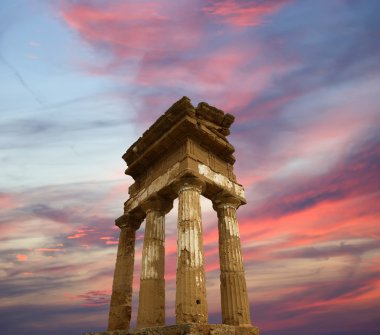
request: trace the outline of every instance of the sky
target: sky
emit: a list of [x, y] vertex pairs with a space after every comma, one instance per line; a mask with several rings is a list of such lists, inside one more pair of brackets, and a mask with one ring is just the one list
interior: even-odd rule
[[[204, 101], [235, 116], [229, 139], [236, 149], [235, 174], [246, 190], [247, 204], [238, 209], [238, 216], [252, 321], [264, 335], [348, 335], [362, 333], [373, 335], [380, 333], [380, 22], [380, 0], [177, 0], [0, 0], [0, 205], [0, 333], [6, 335], [71, 335], [106, 330], [118, 235], [114, 220], [121, 215], [133, 179], [123, 174], [126, 166], [121, 156], [158, 117], [183, 96], [188, 96], [194, 105]], [[202, 199], [203, 231], [210, 323], [221, 323], [220, 307], [217, 219], [209, 200]], [[166, 220], [166, 323], [174, 324], [177, 200]], [[135, 326], [144, 223], [137, 235], [132, 318]]]

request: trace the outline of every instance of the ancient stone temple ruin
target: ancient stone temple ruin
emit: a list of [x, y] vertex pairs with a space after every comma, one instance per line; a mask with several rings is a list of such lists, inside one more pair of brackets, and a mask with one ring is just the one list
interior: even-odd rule
[[[183, 97], [165, 112], [122, 156], [128, 166], [126, 174], [132, 176], [135, 182], [129, 189], [129, 198], [125, 203], [123, 215], [116, 220], [116, 224], [120, 229], [120, 234], [110, 307], [108, 331], [123, 330], [128, 334], [257, 334], [259, 329], [251, 324], [249, 306], [236, 213], [239, 206], [246, 203], [243, 187], [237, 183], [233, 170], [235, 159], [233, 155], [234, 148], [227, 140], [229, 129], [234, 120], [233, 116], [202, 102], [195, 109], [187, 97]], [[211, 200], [218, 217], [219, 241], [222, 325], [208, 325], [208, 316], [202, 234], [201, 208], [200, 199], [201, 195]], [[177, 324], [165, 327], [165, 297], [164, 260], [165, 216], [171, 209], [175, 198], [178, 198], [177, 257], [175, 315]], [[129, 330], [130, 326], [132, 303], [132, 287], [136, 231], [145, 219], [145, 226], [136, 330]]]

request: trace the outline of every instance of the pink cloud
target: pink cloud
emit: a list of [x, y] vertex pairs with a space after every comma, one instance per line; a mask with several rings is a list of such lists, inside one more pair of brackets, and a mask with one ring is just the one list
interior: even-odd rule
[[56, 252], [63, 251], [63, 249], [59, 248], [38, 248], [34, 249], [35, 251], [44, 252]]
[[[89, 43], [100, 52], [105, 52], [111, 56], [111, 60], [102, 64], [103, 69], [95, 69], [96, 74], [103, 74], [114, 75], [127, 72], [130, 80], [131, 73], [135, 74], [133, 81], [137, 84], [143, 86], [150, 86], [154, 85], [174, 87], [186, 87], [193, 90], [207, 90], [208, 96], [225, 97], [226, 101], [219, 101], [222, 107], [229, 109], [245, 106], [259, 91], [264, 90], [267, 85], [269, 77], [274, 73], [279, 73], [279, 64], [272, 64], [268, 68], [263, 66], [247, 71], [247, 67], [254, 59], [259, 50], [245, 45], [231, 45], [223, 48], [219, 47], [205, 50], [202, 44], [207, 43], [202, 34], [205, 28], [205, 22], [199, 3], [187, 2], [176, 7], [164, 1], [159, 4], [148, 1], [142, 7], [140, 2], [133, 2], [123, 3], [111, 2], [107, 5], [98, 6], [94, 4], [68, 4], [62, 7], [61, 14], [67, 24], [79, 33], [83, 39]], [[189, 50], [196, 50], [199, 44], [200, 50], [190, 55], [185, 54]], [[131, 58], [138, 59], [139, 63], [130, 62]], [[129, 71], [123, 70], [127, 63]]]
[[82, 306], [93, 307], [99, 307], [104, 305], [108, 305], [110, 300], [111, 292], [110, 290], [91, 290], [93, 291], [88, 291], [81, 294], [63, 293], [63, 295], [66, 299], [74, 301], [78, 301], [81, 302]]
[[228, 48], [216, 50], [208, 55], [202, 55], [202, 57], [190, 59], [183, 59], [170, 63], [160, 65], [157, 61], [156, 57], [144, 57], [143, 63], [136, 79], [137, 83], [148, 86], [154, 84], [160, 83], [166, 77], [166, 84], [173, 85], [184, 84], [190, 81], [196, 84], [202, 84], [202, 86], [213, 85], [218, 82], [220, 86], [225, 85], [238, 70], [242, 66], [248, 62], [248, 57], [252, 60], [252, 54], [248, 55], [236, 50], [232, 50]]
[[317, 282], [301, 283], [295, 287], [282, 287], [274, 290], [270, 293], [280, 298], [273, 310], [274, 315], [278, 312], [282, 314], [294, 316], [294, 317], [279, 318], [276, 323], [267, 323], [263, 320], [262, 327], [268, 330], [280, 329], [291, 326], [300, 326], [300, 321], [296, 322], [302, 314], [302, 323], [308, 324], [313, 319], [318, 321], [318, 317], [325, 313], [331, 315], [347, 314], [343, 317], [354, 310], [360, 310], [364, 308], [370, 310], [377, 309], [379, 293], [379, 279], [362, 277], [364, 278], [355, 279], [351, 278], [351, 282], [355, 283], [355, 286], [345, 281], [332, 280], [325, 282]]
[[[218, 107], [230, 112], [237, 112], [248, 105], [253, 100], [268, 89], [274, 77], [286, 72], [295, 65], [284, 59], [271, 61], [267, 66], [260, 58], [262, 52], [260, 43], [248, 44], [237, 41], [225, 46], [208, 47], [212, 41], [207, 38], [209, 19], [207, 15], [225, 15], [232, 11], [231, 17], [243, 18], [264, 16], [279, 9], [285, 2], [281, 0], [281, 5], [277, 2], [244, 5], [231, 1], [220, 1], [207, 6], [197, 1], [185, 1], [178, 5], [168, 1], [157, 2], [145, 1], [143, 7], [138, 1], [122, 2], [110, 1], [103, 5], [79, 1], [75, 3], [67, 2], [61, 7], [60, 12], [63, 20], [100, 54], [106, 58], [96, 64], [81, 64], [84, 69], [95, 75], [105, 75], [131, 82], [141, 88], [162, 87], [177, 90], [180, 86], [187, 95], [196, 92], [205, 97], [210, 104], [217, 103]], [[130, 99], [136, 99], [138, 112], [137, 122], [145, 124], [152, 121], [152, 112], [158, 114], [179, 96], [160, 89], [158, 93], [147, 90], [147, 94], [140, 96], [138, 91]]]
[[231, 25], [239, 27], [257, 26], [264, 23], [268, 16], [275, 14], [278, 11], [285, 5], [291, 1], [287, 0], [268, 0], [259, 2], [255, 1], [220, 0], [222, 1], [216, 1], [209, 5], [203, 8], [203, 11], [222, 20], [221, 21]]
[[28, 258], [28, 256], [24, 254], [17, 254], [16, 257], [19, 262], [23, 262], [27, 260]]
[[[361, 252], [359, 247], [345, 249], [343, 242], [347, 241], [348, 245], [357, 239], [369, 241], [380, 237], [377, 225], [377, 214], [374, 209], [366, 214], [367, 206], [371, 206], [378, 202], [378, 198], [369, 199], [351, 198], [346, 200], [325, 202], [309, 209], [275, 218], [240, 220], [240, 231], [242, 238], [242, 245], [259, 245], [265, 242], [265, 247], [253, 247], [253, 252], [247, 252], [243, 255], [246, 262], [266, 262], [278, 259], [302, 257], [301, 248], [316, 248], [315, 258], [319, 251], [321, 256], [332, 257], [339, 255], [328, 248], [324, 254], [322, 246], [328, 243], [337, 246], [336, 252], [340, 252], [349, 257], [353, 251]], [[355, 227], [362, 227], [359, 233]], [[293, 250], [287, 254], [283, 250]], [[377, 246], [370, 247], [375, 250]], [[369, 260], [366, 264], [372, 264]]]
[[[135, 79], [137, 85], [147, 87], [170, 87], [174, 89], [181, 87], [186, 91], [197, 92], [211, 104], [215, 105], [227, 112], [233, 113], [238, 116], [248, 104], [270, 89], [273, 79], [295, 67], [296, 63], [285, 61], [273, 61], [271, 65], [260, 64], [259, 55], [261, 51], [259, 46], [249, 47], [238, 44], [231, 47], [221, 47], [190, 58], [183, 57], [172, 62], [161, 63], [149, 58], [144, 58], [141, 63]], [[158, 114], [162, 105], [162, 110], [178, 97], [172, 96], [163, 96], [160, 92], [143, 96], [140, 100], [138, 122], [147, 124], [152, 121], [152, 111]]]
[[295, 180], [287, 178], [265, 186], [271, 194], [255, 211], [255, 216], [260, 217], [270, 216], [272, 217], [283, 216], [289, 213], [299, 211], [326, 202], [334, 202], [344, 199], [356, 198], [367, 195], [368, 196], [375, 194], [379, 186], [378, 171], [379, 164], [378, 155], [380, 148], [380, 143], [370, 141], [363, 144], [356, 150], [351, 150], [351, 153], [337, 162], [326, 172], [313, 176], [300, 178], [298, 173]]
[[[110, 51], [120, 59], [129, 59], [143, 56], [148, 52], [165, 52], [179, 49], [183, 50], [193, 47], [198, 40], [200, 31], [197, 20], [191, 16], [190, 3], [181, 7], [173, 6], [171, 2], [165, 1], [159, 5], [152, 1], [147, 1], [142, 5], [140, 1], [119, 2], [111, 1], [104, 5], [99, 6], [94, 3], [66, 3], [61, 9], [61, 14], [65, 21], [87, 41], [97, 47]], [[179, 23], [173, 30], [173, 21]], [[184, 15], [187, 10], [188, 16]]]
[[80, 228], [82, 229], [77, 229], [73, 235], [71, 235], [67, 236], [67, 239], [80, 239], [84, 237], [93, 235], [94, 232], [96, 235], [96, 231], [95, 229], [85, 228]]
[[[100, 246], [101, 245], [108, 245], [117, 244], [119, 228], [114, 229], [113, 222], [114, 224], [114, 218], [100, 218], [95, 215], [89, 218], [84, 218], [84, 220], [89, 222], [87, 226], [77, 229], [65, 238], [70, 240], [71, 244], [73, 243], [84, 248], [89, 248], [94, 245]], [[106, 196], [105, 198], [98, 202], [98, 206], [102, 208], [106, 207], [106, 205], [113, 201]], [[115, 231], [115, 237], [109, 236], [110, 233]]]
[[76, 234], [68, 236], [66, 237], [69, 239], [76, 239], [81, 238], [87, 235], [88, 234], [80, 233], [76, 233]]
[[8, 210], [14, 208], [17, 202], [14, 201], [12, 194], [10, 194], [0, 193], [0, 208], [4, 210]]

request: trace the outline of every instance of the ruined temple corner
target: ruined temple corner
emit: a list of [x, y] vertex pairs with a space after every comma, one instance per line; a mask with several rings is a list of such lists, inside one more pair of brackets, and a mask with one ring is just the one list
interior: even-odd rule
[[[216, 335], [259, 335], [259, 328], [252, 325], [237, 215], [238, 208], [246, 203], [244, 188], [238, 182], [233, 169], [235, 163], [234, 148], [227, 138], [235, 117], [203, 102], [194, 107], [189, 98], [183, 97], [172, 105], [124, 154], [123, 158], [127, 165], [125, 173], [133, 178], [134, 182], [129, 188], [129, 197], [124, 204], [123, 213], [116, 221], [120, 234], [115, 267], [107, 331], [96, 334], [111, 335], [178, 335], [193, 334]], [[222, 324], [208, 324], [208, 300], [204, 261], [201, 196], [211, 199], [215, 213], [215, 224], [218, 228], [219, 238], [220, 283]], [[172, 208], [174, 199], [178, 199], [176, 290], [174, 306], [175, 312], [175, 325], [165, 325], [165, 216]], [[141, 265], [139, 300], [138, 306], [132, 306], [133, 277], [136, 231], [145, 223]], [[137, 310], [136, 329], [131, 329], [132, 308]]]

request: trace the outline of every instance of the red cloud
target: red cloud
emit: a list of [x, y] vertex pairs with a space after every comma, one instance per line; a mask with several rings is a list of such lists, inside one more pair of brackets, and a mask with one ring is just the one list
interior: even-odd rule
[[251, 1], [222, 0], [214, 2], [202, 9], [207, 13], [220, 18], [222, 21], [231, 25], [240, 27], [255, 26], [262, 24], [267, 16], [272, 15], [282, 8], [290, 0], [281, 0]]

